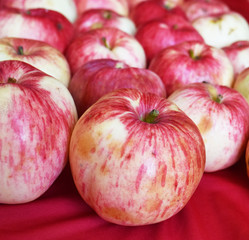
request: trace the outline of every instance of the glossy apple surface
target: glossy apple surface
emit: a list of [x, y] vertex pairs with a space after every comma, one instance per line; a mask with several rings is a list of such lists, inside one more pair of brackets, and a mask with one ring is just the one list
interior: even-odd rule
[[101, 97], [111, 91], [121, 88], [134, 88], [138, 89], [143, 92], [150, 92], [162, 97], [166, 97], [166, 91], [163, 83], [159, 76], [153, 72], [147, 69], [141, 68], [131, 68], [126, 64], [122, 62], [116, 60], [108, 59], [100, 59], [96, 60], [92, 60], [85, 64], [75, 73], [70, 82], [69, 89], [74, 99], [78, 112], [79, 116], [94, 103]]
[[241, 94], [229, 87], [207, 83], [194, 83], [182, 87], [170, 95], [168, 99], [173, 102], [191, 118], [198, 127], [202, 135], [205, 144], [206, 152], [206, 159], [205, 172], [213, 172], [227, 168], [231, 166], [238, 161], [244, 152], [249, 135], [249, 106]]
[[234, 79], [234, 74], [233, 67], [230, 61], [225, 53], [222, 49], [212, 47], [204, 43], [193, 41], [189, 42], [184, 42], [167, 48], [163, 50], [153, 58], [148, 68], [153, 71], [160, 76], [164, 83], [168, 96], [173, 92], [180, 87], [189, 83], [206, 81], [215, 84], [225, 85], [231, 87], [233, 83]]
[[52, 185], [63, 169], [68, 160], [68, 153], [69, 143], [72, 131], [77, 119], [77, 115], [75, 105], [68, 89], [54, 78], [46, 74], [26, 63], [19, 61], [0, 61], [0, 109], [1, 109], [0, 122], [0, 203], [13, 204], [30, 202], [38, 198]]
[[71, 78], [70, 68], [68, 63], [64, 55], [60, 51], [48, 44], [44, 42], [36, 40], [19, 38], [0, 38], [0, 61], [9, 60], [16, 60], [23, 61], [29, 64], [54, 77], [61, 82], [67, 87]]
[[132, 36], [118, 29], [114, 28], [109, 28], [105, 28], [95, 29], [87, 32], [75, 38], [69, 45], [65, 54], [70, 66], [72, 74], [73, 74], [84, 64], [89, 61], [97, 59], [106, 58], [123, 61], [127, 64], [132, 67], [144, 68], [146, 65], [146, 58], [144, 50], [140, 43]]
[[198, 185], [202, 177], [205, 163], [205, 151], [204, 144], [199, 131], [195, 124], [174, 104], [165, 99], [150, 93], [144, 93], [135, 89], [119, 89], [104, 96], [87, 110], [81, 117], [74, 128], [70, 144], [70, 162], [73, 178], [81, 197], [105, 220], [122, 225], [142, 225], [156, 223], [167, 219], [181, 210], [188, 202]]
[[0, 8], [0, 38], [5, 37], [10, 37], [25, 38], [43, 41], [51, 45], [60, 51], [63, 52], [71, 40], [73, 35], [73, 25], [61, 14], [55, 11], [51, 10], [41, 9], [37, 9], [23, 10], [11, 8]]

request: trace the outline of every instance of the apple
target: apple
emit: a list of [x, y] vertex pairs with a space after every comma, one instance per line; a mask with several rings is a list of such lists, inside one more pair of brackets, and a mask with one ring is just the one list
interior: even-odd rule
[[78, 13], [78, 17], [79, 16], [84, 12], [90, 9], [107, 9], [112, 10], [123, 16], [128, 16], [129, 12], [129, 5], [127, 1], [128, 0], [74, 0], [77, 8]]
[[230, 87], [232, 86], [234, 79], [234, 73], [232, 64], [223, 50], [218, 48], [213, 47], [201, 42], [193, 41], [188, 42], [183, 42], [179, 44], [165, 48], [154, 57], [149, 65], [149, 69], [158, 74], [164, 83], [166, 89], [167, 95], [169, 95], [180, 87], [189, 83], [206, 81], [215, 84], [224, 85]]
[[168, 8], [164, 5], [162, 1], [148, 0], [149, 1], [144, 1], [138, 4], [130, 10], [130, 18], [133, 20], [137, 27], [138, 27], [152, 20], [159, 19], [165, 16], [179, 15], [180, 16], [187, 20], [187, 18], [184, 12], [180, 7]]
[[69, 160], [74, 181], [79, 193], [86, 203], [94, 209], [99, 216], [106, 220], [116, 224], [133, 226], [157, 223], [167, 219], [179, 212], [187, 203], [196, 189], [203, 175], [205, 163], [205, 149], [203, 141], [197, 126], [177, 106], [166, 99], [151, 93], [143, 93], [136, 89], [126, 89], [122, 88], [107, 94], [101, 98], [84, 113], [76, 124], [72, 134], [70, 143]]
[[226, 53], [232, 64], [233, 65], [235, 77], [246, 68], [249, 67], [249, 41], [238, 41], [228, 46], [223, 48], [223, 49]]
[[247, 144], [245, 156], [246, 162], [247, 175], [249, 178], [249, 139]]
[[221, 14], [229, 12], [230, 10], [229, 6], [225, 3], [221, 1], [217, 1], [213, 0], [212, 1], [204, 0], [206, 1], [194, 0], [184, 1], [180, 6], [181, 9], [185, 12], [186, 16], [191, 22], [200, 17], [208, 16], [216, 14]]
[[249, 67], [240, 72], [236, 78], [234, 83], [233, 88], [242, 94], [248, 103], [249, 105]]
[[242, 15], [237, 12], [230, 11], [230, 12], [201, 17], [193, 21], [192, 23], [194, 27], [201, 35], [204, 39], [207, 44], [215, 47], [222, 48], [232, 44], [237, 41], [249, 40], [249, 26], [247, 21]]
[[91, 9], [89, 10], [84, 12], [77, 20], [74, 25], [75, 29], [75, 35], [77, 35], [93, 29], [105, 27], [112, 27], [117, 28], [131, 35], [134, 35], [136, 31], [136, 27], [134, 22], [129, 18], [118, 14], [115, 12], [111, 10], [103, 9]]
[[57, 12], [52, 10], [40, 9], [32, 9], [24, 11], [19, 9], [9, 8], [0, 8], [0, 38], [6, 37], [10, 37], [25, 38], [43, 41], [49, 44], [57, 49], [62, 52], [63, 52], [71, 40], [73, 35], [73, 25], [61, 14]]
[[172, 46], [182, 42], [189, 41], [198, 41], [202, 42], [204, 41], [201, 35], [193, 27], [189, 22], [180, 16], [172, 14], [174, 15], [164, 17], [159, 19], [150, 21], [146, 23], [139, 27], [135, 35], [136, 38], [142, 46], [145, 52], [148, 64], [161, 50], [162, 50], [170, 46]]
[[25, 62], [13, 60], [0, 62], [0, 109], [1, 109], [0, 122], [0, 203], [11, 204], [26, 203], [34, 200], [41, 196], [53, 183], [60, 174], [68, 160], [68, 155], [70, 139], [73, 128], [77, 120], [77, 114], [75, 105], [72, 97], [67, 88], [57, 80]]
[[0, 38], [0, 61], [9, 60], [17, 60], [26, 62], [46, 73], [52, 76], [61, 82], [67, 87], [71, 78], [70, 68], [68, 63], [64, 55], [60, 51], [48, 44], [44, 42], [36, 40], [19, 38], [6, 38]]
[[124, 63], [123, 62], [111, 59], [96, 59], [88, 62], [81, 67], [76, 72], [73, 76], [70, 82], [69, 89], [73, 97], [78, 111], [78, 115], [80, 116], [94, 103], [101, 97], [111, 91], [121, 88], [134, 88], [138, 89], [143, 92], [151, 92], [158, 95], [162, 97], [166, 97], [166, 93], [164, 85], [160, 77], [153, 72], [147, 69], [141, 68], [133, 68]]
[[77, 12], [76, 5], [74, 1], [75, 0], [59, 0], [61, 1], [55, 0], [5, 0], [0, 0], [0, 6], [3, 7], [7, 7], [16, 8], [24, 10], [39, 8], [43, 8], [56, 11], [64, 15], [70, 22], [74, 22], [76, 20], [77, 16]]
[[228, 168], [238, 161], [244, 152], [249, 135], [249, 106], [241, 94], [229, 87], [203, 82], [205, 83], [194, 83], [186, 85], [178, 89], [167, 98], [174, 103], [188, 116], [193, 120], [199, 129], [204, 140], [206, 152], [206, 159], [205, 172], [213, 172]]
[[85, 63], [91, 60], [103, 58], [111, 58], [111, 59], [123, 61], [127, 64], [132, 67], [144, 68], [146, 65], [146, 58], [144, 50], [140, 43], [136, 40], [134, 36], [128, 34], [118, 29], [105, 27], [106, 28], [95, 29], [87, 32], [75, 38], [69, 45], [65, 53], [65, 55], [69, 63], [71, 69], [72, 75]]

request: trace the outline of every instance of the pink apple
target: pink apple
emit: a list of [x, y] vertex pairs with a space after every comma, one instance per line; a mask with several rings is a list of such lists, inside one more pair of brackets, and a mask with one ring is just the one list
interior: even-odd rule
[[87, 62], [95, 59], [106, 58], [123, 61], [127, 64], [132, 67], [144, 68], [146, 65], [146, 58], [144, 50], [139, 42], [132, 36], [118, 29], [114, 28], [109, 28], [105, 28], [95, 29], [87, 32], [75, 38], [68, 47], [65, 54], [71, 68], [71, 72], [74, 74], [83, 64]]
[[25, 38], [43, 41], [51, 45], [60, 51], [63, 52], [66, 47], [70, 42], [73, 35], [73, 25], [61, 14], [57, 12], [51, 10], [41, 9], [32, 9], [25, 11], [19, 9], [9, 8], [0, 8], [0, 38], [5, 37], [10, 37]]
[[244, 40], [249, 42], [249, 24], [243, 16], [236, 12], [231, 11], [229, 12], [212, 15], [198, 18], [192, 22], [194, 27], [201, 35], [204, 39], [207, 44], [215, 47], [222, 48], [230, 45], [235, 42]]
[[75, 0], [59, 0], [61, 1], [55, 0], [5, 0], [0, 0], [0, 6], [3, 7], [7, 7], [16, 8], [24, 10], [39, 8], [43, 8], [56, 11], [64, 15], [69, 21], [73, 22], [76, 20], [77, 16], [77, 12], [76, 5], [74, 1]]
[[112, 27], [117, 28], [131, 35], [134, 35], [136, 31], [136, 27], [134, 23], [130, 18], [120, 15], [113, 11], [105, 9], [90, 9], [92, 10], [85, 11], [77, 20], [74, 26], [75, 28], [75, 35], [77, 35], [86, 31], [99, 28], [106, 27]]
[[130, 16], [133, 21], [135, 22], [136, 26], [140, 26], [152, 20], [159, 19], [165, 16], [179, 15], [185, 19], [187, 19], [185, 14], [184, 11], [182, 11], [180, 7], [168, 8], [164, 5], [162, 1], [148, 0], [149, 1], [144, 1], [138, 4], [134, 7], [132, 9], [130, 12]]
[[122, 225], [145, 225], [163, 221], [174, 215], [184, 207], [192, 196], [202, 177], [205, 163], [205, 147], [198, 128], [177, 106], [166, 99], [151, 93], [143, 93], [136, 89], [120, 89], [103, 96], [84, 113], [76, 124], [71, 137], [69, 159], [73, 177], [76, 186], [82, 198], [105, 220]]
[[234, 76], [233, 67], [230, 61], [222, 49], [212, 47], [204, 43], [194, 41], [190, 42], [184, 42], [174, 46], [169, 47], [163, 50], [156, 56], [152, 60], [148, 68], [158, 74], [164, 83], [168, 96], [173, 92], [180, 87], [189, 83], [206, 81], [215, 84], [225, 85], [231, 87], [234, 80]]
[[238, 74], [236, 78], [234, 83], [233, 88], [242, 94], [248, 103], [249, 105], [249, 67], [248, 67]]
[[177, 15], [172, 15], [148, 22], [139, 27], [135, 35], [136, 38], [142, 46], [145, 52], [148, 63], [162, 50], [170, 46], [172, 46], [182, 42], [191, 41], [196, 41], [203, 42], [203, 38], [201, 36], [193, 27], [188, 21]]
[[84, 12], [90, 9], [107, 9], [112, 10], [123, 16], [128, 16], [129, 12], [129, 6], [127, 0], [73, 0], [75, 1], [79, 17], [83, 12]]
[[0, 38], [0, 61], [9, 60], [19, 60], [28, 63], [46, 73], [54, 77], [64, 84], [67, 87], [71, 78], [70, 69], [69, 65], [64, 55], [60, 51], [48, 44], [37, 40], [18, 38]]
[[75, 105], [71, 95], [66, 87], [54, 78], [24, 62], [12, 60], [12, 61], [0, 61], [0, 94], [1, 98], [0, 105], [1, 112], [0, 121], [0, 203], [13, 204], [30, 202], [41, 196], [53, 183], [63, 169], [68, 159], [68, 155], [69, 143], [72, 131], [77, 119], [77, 115]]
[[168, 99], [173, 102], [191, 118], [199, 128], [205, 144], [206, 154], [206, 159], [205, 172], [212, 172], [228, 168], [238, 161], [244, 152], [249, 135], [249, 106], [241, 94], [229, 87], [207, 83], [191, 83], [180, 88], [170, 95]]
[[69, 89], [74, 99], [78, 112], [79, 116], [102, 96], [116, 89], [123, 88], [134, 88], [138, 89], [143, 92], [151, 92], [162, 97], [166, 97], [166, 91], [161, 79], [153, 72], [147, 69], [141, 68], [131, 68], [126, 64], [120, 61], [109, 59], [99, 59], [90, 61], [85, 64], [75, 73], [70, 82]]
[[232, 64], [233, 65], [235, 77], [246, 68], [249, 67], [249, 41], [238, 41], [228, 46], [223, 48], [223, 49], [226, 53]]
[[190, 21], [194, 21], [196, 19], [200, 17], [208, 16], [216, 14], [222, 14], [230, 11], [230, 9], [227, 4], [221, 1], [214, 1], [216, 0], [210, 1], [190, 0], [188, 1], [186, 1], [182, 4], [180, 6], [185, 13], [187, 17]]

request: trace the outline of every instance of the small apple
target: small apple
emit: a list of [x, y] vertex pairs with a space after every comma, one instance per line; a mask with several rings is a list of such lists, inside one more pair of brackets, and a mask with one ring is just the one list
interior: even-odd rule
[[77, 20], [74, 25], [75, 29], [75, 34], [76, 36], [81, 33], [83, 33], [89, 30], [105, 27], [112, 27], [117, 28], [131, 35], [134, 35], [136, 31], [136, 27], [134, 23], [130, 18], [120, 15], [115, 12], [111, 10], [103, 9], [91, 9], [81, 14]]
[[70, 139], [73, 128], [77, 120], [77, 114], [75, 105], [72, 97], [67, 88], [57, 80], [32, 66], [22, 61], [10, 60], [10, 61], [0, 61], [0, 109], [1, 109], [0, 122], [0, 203], [11, 204], [26, 203], [34, 200], [41, 196], [53, 183], [62, 171], [68, 160], [68, 152]]
[[146, 65], [146, 58], [144, 50], [140, 43], [136, 40], [134, 36], [128, 34], [118, 29], [105, 27], [106, 28], [101, 28], [92, 30], [80, 35], [73, 40], [69, 45], [65, 53], [65, 55], [69, 63], [71, 70], [73, 75], [83, 64], [87, 62], [95, 59], [106, 58], [123, 61], [127, 64], [132, 67], [144, 68]]
[[218, 48], [222, 48], [230, 45], [235, 42], [244, 40], [249, 42], [249, 27], [248, 23], [244, 17], [237, 12], [230, 11], [230, 12], [212, 15], [198, 18], [191, 23], [197, 31], [201, 34], [207, 44]]
[[142, 46], [145, 52], [148, 64], [161, 50], [162, 50], [170, 46], [172, 46], [182, 42], [191, 41], [197, 41], [202, 42], [204, 41], [202, 37], [194, 27], [186, 20], [182, 17], [178, 15], [172, 14], [159, 19], [150, 21], [146, 23], [139, 27], [135, 35], [136, 38]]
[[43, 41], [49, 44], [57, 49], [62, 52], [63, 52], [71, 40], [73, 35], [73, 25], [61, 14], [57, 12], [52, 10], [42, 9], [35, 9], [25, 10], [10, 8], [0, 8], [0, 38], [6, 37], [10, 37], [25, 38]]
[[78, 115], [81, 116], [83, 112], [87, 109], [101, 97], [111, 91], [121, 88], [134, 88], [138, 89], [143, 92], [151, 92], [158, 95], [162, 97], [166, 97], [166, 93], [164, 85], [160, 77], [153, 72], [147, 69], [143, 68], [133, 68], [124, 63], [123, 62], [111, 59], [96, 59], [88, 62], [81, 67], [76, 72], [73, 76], [70, 82], [69, 89], [73, 97], [78, 111]]
[[225, 85], [231, 87], [234, 80], [234, 76], [233, 67], [225, 52], [221, 49], [213, 47], [201, 42], [192, 41], [190, 42], [184, 42], [167, 48], [158, 53], [152, 60], [149, 66], [149, 69], [155, 72], [161, 78], [164, 83], [166, 90], [168, 96], [177, 89], [182, 86], [190, 83], [197, 82], [201, 82], [206, 81], [214, 84]]
[[136, 89], [127, 89], [123, 88], [107, 94], [90, 107], [80, 118], [73, 131], [70, 144], [69, 160], [74, 181], [79, 193], [86, 203], [94, 209], [99, 216], [106, 220], [117, 224], [130, 226], [151, 224], [163, 221], [174, 215], [184, 207], [194, 193], [203, 175], [205, 163], [205, 149], [203, 141], [197, 126], [177, 106], [166, 99], [151, 93], [143, 93]]
[[76, 19], [77, 17], [77, 12], [76, 5], [74, 1], [75, 0], [59, 0], [61, 1], [55, 0], [5, 0], [0, 0], [0, 5], [1, 7], [5, 7], [16, 8], [24, 10], [40, 8], [42, 8], [56, 11], [64, 15], [69, 21], [73, 23]]
[[228, 46], [223, 48], [223, 49], [227, 55], [231, 62], [233, 66], [234, 70], [235, 77], [246, 68], [249, 67], [249, 41], [238, 41]]
[[168, 99], [173, 102], [193, 120], [199, 129], [204, 140], [206, 152], [206, 159], [205, 172], [213, 172], [228, 168], [238, 161], [244, 152], [249, 135], [249, 106], [241, 94], [229, 87], [207, 83], [191, 83], [180, 88], [171, 94]]
[[36, 40], [19, 38], [0, 38], [0, 61], [9, 60], [17, 60], [26, 62], [46, 73], [54, 77], [61, 82], [67, 87], [71, 78], [70, 69], [69, 65], [64, 55], [60, 51], [48, 44], [44, 42]]

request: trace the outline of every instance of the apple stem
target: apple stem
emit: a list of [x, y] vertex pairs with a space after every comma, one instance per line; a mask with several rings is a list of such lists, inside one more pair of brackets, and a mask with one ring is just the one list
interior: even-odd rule
[[103, 41], [105, 47], [109, 49], [111, 49], [111, 48], [107, 41], [105, 37], [102, 37], [102, 41]]
[[144, 122], [150, 123], [154, 123], [156, 118], [158, 117], [159, 113], [159, 111], [155, 109], [153, 109], [150, 113], [145, 116]]
[[220, 94], [218, 92], [215, 86], [214, 86], [208, 82], [204, 81], [203, 82], [204, 84], [208, 84], [208, 91], [210, 96], [212, 100], [218, 103], [221, 103], [223, 98], [224, 97]]
[[16, 83], [18, 81], [14, 78], [10, 77], [8, 79], [8, 83]]
[[201, 57], [198, 56], [195, 56], [194, 52], [191, 48], [189, 51], [189, 55], [193, 60], [197, 60]]
[[103, 17], [106, 19], [111, 19], [112, 14], [111, 13], [109, 10], [105, 10], [107, 11], [104, 11]]
[[18, 46], [17, 51], [18, 55], [24, 55], [23, 46]]

